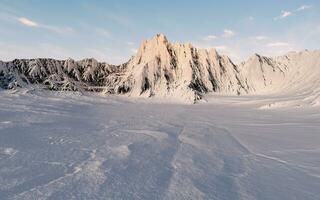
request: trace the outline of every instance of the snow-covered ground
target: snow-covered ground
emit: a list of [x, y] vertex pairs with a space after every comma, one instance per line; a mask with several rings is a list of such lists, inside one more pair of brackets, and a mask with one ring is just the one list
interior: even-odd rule
[[[230, 200], [237, 199], [315, 200], [320, 199], [320, 116], [319, 107], [296, 105], [294, 100], [283, 97], [236, 97], [208, 96], [208, 102], [191, 105], [168, 103], [160, 103], [150, 101], [92, 95], [81, 95], [74, 93], [40, 91], [24, 92], [0, 91], [0, 199], [50, 199], [54, 200], [81, 199], [206, 199]], [[291, 104], [280, 104], [287, 101]]]

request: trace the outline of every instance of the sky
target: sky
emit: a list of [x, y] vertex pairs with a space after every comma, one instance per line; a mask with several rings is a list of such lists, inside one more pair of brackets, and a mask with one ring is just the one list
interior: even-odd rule
[[255, 53], [270, 56], [282, 55], [290, 51], [313, 50], [320, 49], [320, 0], [270, 0], [266, 1], [248, 0], [161, 0], [36, 0], [0, 0], [0, 60], [8, 61], [17, 58], [30, 58], [47, 57], [59, 59], [73, 58], [75, 59], [92, 58], [113, 64], [119, 64], [127, 61], [135, 54], [141, 42], [152, 37], [158, 33], [164, 33], [171, 42], [190, 43], [199, 48], [215, 48], [221, 53], [230, 56], [234, 62], [242, 62]]

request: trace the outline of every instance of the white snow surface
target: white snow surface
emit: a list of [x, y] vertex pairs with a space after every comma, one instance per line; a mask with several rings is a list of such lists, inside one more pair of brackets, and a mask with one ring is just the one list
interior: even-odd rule
[[[116, 66], [98, 62], [92, 58], [79, 61], [70, 59], [63, 61], [51, 59], [23, 59], [0, 63], [0, 200], [15, 199], [50, 199], [54, 200], [77, 199], [155, 199], [278, 200], [288, 199], [309, 200], [320, 200], [320, 51], [292, 52], [286, 55], [273, 58], [255, 55], [241, 65], [236, 65], [226, 56], [220, 55], [214, 50], [195, 49], [191, 44], [171, 44], [164, 35], [160, 34], [142, 43], [137, 55], [122, 65]], [[56, 91], [44, 90], [45, 86]], [[106, 95], [110, 93], [119, 95]]]
[[77, 199], [170, 199], [262, 200], [281, 200], [286, 199], [315, 200], [320, 199], [320, 116], [319, 107], [312, 106], [308, 101], [298, 101], [299, 107], [295, 103], [295, 98], [302, 99], [310, 94], [301, 93], [299, 97], [282, 95], [246, 96], [236, 97], [232, 96], [212, 95], [204, 97], [207, 102], [190, 105], [150, 101], [130, 98], [71, 92], [54, 92], [39, 90], [24, 90], [20, 91], [2, 90], [0, 94], [0, 200], [15, 199], [50, 199], [54, 200]]

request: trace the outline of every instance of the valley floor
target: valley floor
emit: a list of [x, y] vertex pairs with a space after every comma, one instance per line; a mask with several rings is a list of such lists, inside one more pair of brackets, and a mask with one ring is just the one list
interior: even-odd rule
[[50, 199], [54, 200], [79, 199], [201, 199], [234, 200], [238, 199], [279, 200], [287, 199], [310, 200], [320, 199], [320, 113], [317, 107], [293, 107], [266, 109], [273, 106], [273, 98], [253, 97], [228, 97], [214, 96], [208, 97], [209, 102], [192, 105], [158, 103], [139, 100], [131, 100], [123, 98], [81, 95], [75, 93], [31, 92], [20, 92], [0, 91], [0, 199]]

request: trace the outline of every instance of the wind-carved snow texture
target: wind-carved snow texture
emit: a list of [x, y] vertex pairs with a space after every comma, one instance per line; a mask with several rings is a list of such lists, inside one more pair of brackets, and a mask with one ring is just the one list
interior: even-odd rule
[[18, 87], [23, 87], [28, 84], [40, 84], [54, 90], [91, 91], [115, 94], [123, 94], [134, 97], [158, 97], [193, 102], [203, 98], [204, 94], [212, 92], [227, 95], [264, 94], [285, 93], [290, 91], [294, 94], [302, 92], [310, 92], [308, 99], [303, 99], [314, 105], [319, 105], [320, 85], [318, 78], [320, 74], [320, 51], [309, 52], [291, 53], [281, 57], [273, 58], [266, 57], [255, 54], [248, 61], [236, 66], [227, 56], [219, 55], [216, 50], [197, 49], [190, 44], [171, 44], [164, 35], [159, 34], [152, 38], [142, 43], [136, 55], [127, 62], [118, 66], [100, 63], [93, 59], [88, 59], [77, 61], [70, 59], [63, 61], [48, 59], [19, 59], [9, 62], [0, 62], [0, 87], [8, 89]]
[[77, 199], [205, 199], [227, 200], [246, 199], [268, 200], [287, 199], [312, 200], [319, 199], [320, 177], [320, 120], [319, 109], [288, 109], [284, 111], [255, 109], [273, 100], [262, 97], [225, 97], [219, 96], [207, 97], [209, 102], [204, 104], [189, 105], [142, 102], [134, 102], [127, 98], [94, 96], [68, 92], [55, 92], [36, 90], [23, 93], [2, 90], [0, 94], [0, 194], [1, 200], [12, 199], [52, 199], [56, 200]]
[[[172, 44], [161, 34], [152, 39], [143, 43], [136, 56], [123, 65], [116, 66], [87, 59], [81, 61], [44, 59], [18, 59], [11, 62], [0, 62], [0, 86], [5, 89], [28, 88], [15, 90], [0, 90], [0, 199], [151, 199], [213, 199], [222, 200], [239, 199], [260, 200], [291, 199], [312, 200], [319, 199], [320, 177], [320, 117], [319, 113], [320, 97], [320, 51], [293, 53], [274, 58], [255, 55], [246, 62], [236, 66], [228, 57], [219, 55], [215, 50], [201, 50], [188, 45]], [[205, 98], [209, 103], [192, 105], [154, 103], [155, 98], [148, 101], [111, 96], [107, 97], [84, 91], [118, 94], [135, 97], [141, 96], [148, 97], [182, 98], [192, 101]], [[56, 91], [44, 91], [43, 87]]]

